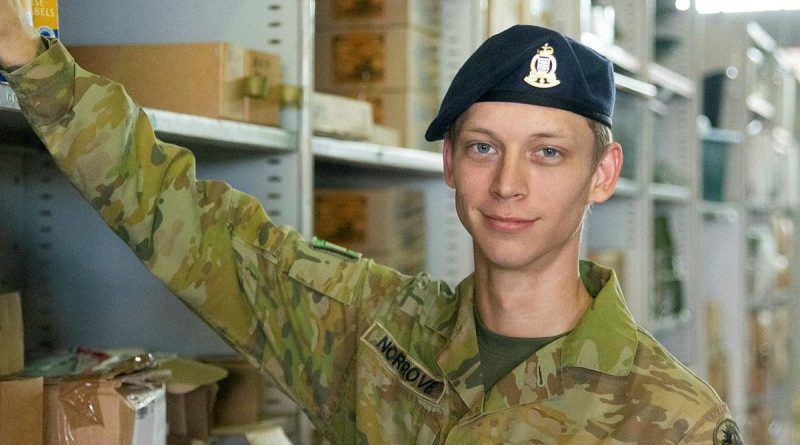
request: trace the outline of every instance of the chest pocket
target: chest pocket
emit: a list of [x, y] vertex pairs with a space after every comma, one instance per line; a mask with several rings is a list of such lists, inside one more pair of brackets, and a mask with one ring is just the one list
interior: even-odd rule
[[356, 292], [365, 272], [365, 261], [360, 261], [331, 252], [314, 248], [306, 243], [298, 243], [294, 261], [292, 263], [288, 273], [290, 277], [307, 287], [315, 291], [328, 296], [344, 304], [350, 304], [354, 301]]
[[361, 338], [358, 351], [357, 400], [356, 412], [358, 428], [361, 434], [367, 438], [367, 443], [405, 443], [421, 445], [435, 444], [439, 437], [445, 412], [443, 401], [445, 394], [445, 383], [424, 367], [396, 342], [389, 332], [380, 323], [375, 322]]

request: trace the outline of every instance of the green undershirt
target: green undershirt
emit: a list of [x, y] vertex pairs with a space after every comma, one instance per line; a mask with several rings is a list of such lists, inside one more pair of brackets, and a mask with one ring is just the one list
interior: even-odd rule
[[568, 334], [568, 332], [556, 336], [535, 338], [513, 337], [505, 336], [492, 332], [485, 326], [476, 309], [475, 314], [477, 337], [484, 388], [488, 392], [499, 380], [540, 349], [558, 338]]

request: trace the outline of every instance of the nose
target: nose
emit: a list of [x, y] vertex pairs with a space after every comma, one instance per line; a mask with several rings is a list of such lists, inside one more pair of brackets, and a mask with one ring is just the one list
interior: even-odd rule
[[506, 153], [497, 165], [490, 191], [495, 198], [502, 199], [517, 199], [528, 195], [528, 184], [524, 160], [510, 154]]

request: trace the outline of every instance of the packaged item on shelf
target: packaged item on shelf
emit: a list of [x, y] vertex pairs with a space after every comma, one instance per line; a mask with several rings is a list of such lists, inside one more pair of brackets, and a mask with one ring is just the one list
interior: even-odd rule
[[21, 306], [20, 293], [14, 293], [0, 294], [0, 376], [17, 373], [23, 370], [24, 366], [24, 353], [23, 324]]
[[167, 445], [181, 445], [195, 441], [208, 441], [211, 434], [212, 424], [212, 418], [217, 391], [217, 382], [227, 376], [227, 372], [224, 368], [182, 357], [177, 357], [161, 361], [160, 367], [170, 371], [171, 376], [166, 385], [166, 421], [169, 427], [169, 432], [167, 439]]
[[316, 90], [327, 91], [334, 88], [362, 86], [362, 87], [418, 90], [427, 93], [438, 94], [438, 43], [437, 38], [410, 28], [378, 27], [365, 27], [333, 31], [321, 31], [316, 34], [315, 56]]
[[32, 20], [32, 24], [40, 35], [52, 37], [59, 37], [59, 23], [58, 0], [27, 0], [30, 4]]
[[439, 99], [437, 95], [417, 92], [410, 90], [390, 90], [378, 88], [356, 87], [332, 88], [324, 90], [330, 93], [344, 95], [367, 101], [372, 105], [372, 113], [375, 123], [397, 130], [400, 137], [400, 146], [405, 147], [438, 152], [441, 146], [439, 142], [429, 142], [425, 140], [424, 135], [427, 127], [438, 111]]
[[315, 194], [315, 234], [320, 238], [359, 252], [367, 257], [396, 268], [404, 273], [415, 273], [424, 270], [425, 260], [424, 198], [421, 192], [398, 187], [389, 187], [381, 189], [316, 189]]
[[218, 382], [218, 391], [213, 413], [213, 426], [249, 424], [255, 423], [260, 420], [261, 406], [264, 390], [264, 378], [257, 368], [244, 360], [233, 357], [226, 358], [204, 359], [205, 361], [226, 369], [228, 376]]
[[[276, 67], [279, 63], [277, 56], [246, 50], [236, 45], [223, 42], [208, 43], [172, 44], [140, 44], [73, 46], [68, 48], [78, 64], [89, 71], [102, 75], [122, 84], [130, 94], [141, 106], [214, 118], [237, 120], [275, 126], [279, 125], [279, 95], [277, 91], [281, 81]], [[245, 101], [245, 92], [250, 98]]]
[[39, 377], [12, 377], [7, 379], [0, 378], [0, 445], [42, 445], [43, 407], [43, 379]]
[[791, 267], [794, 263], [795, 259], [794, 252], [794, 224], [791, 218], [784, 216], [774, 216], [771, 222], [773, 235], [775, 239], [776, 245], [777, 256], [775, 260], [777, 272], [776, 285], [778, 289], [785, 290], [789, 288], [792, 282], [791, 275], [792, 270]]
[[60, 445], [70, 443], [85, 445], [150, 445], [154, 443], [163, 443], [167, 431], [164, 381], [168, 378], [168, 372], [156, 369], [152, 356], [145, 355], [132, 358], [103, 373], [59, 378], [49, 378], [45, 380], [44, 399], [44, 445]]
[[764, 309], [752, 311], [749, 315], [749, 349], [750, 365], [748, 368], [748, 396], [754, 398], [765, 394], [767, 390], [767, 377], [768, 371], [771, 365], [773, 346], [771, 339], [771, 335], [773, 319], [773, 315], [771, 311]]
[[400, 26], [419, 29], [424, 32], [436, 34], [440, 31], [440, 5], [438, 1], [422, 0], [333, 0], [318, 2], [316, 8], [317, 30], [324, 30], [332, 28], [348, 28], [353, 29], [363, 25]]
[[683, 281], [681, 271], [678, 267], [677, 251], [672, 240], [672, 233], [668, 218], [664, 215], [655, 215], [654, 220], [654, 243], [653, 258], [654, 299], [651, 312], [656, 318], [673, 317], [681, 314], [684, 308]]
[[722, 400], [728, 400], [729, 392], [729, 368], [728, 353], [724, 346], [723, 330], [724, 326], [722, 320], [724, 311], [722, 305], [714, 301], [706, 302], [705, 313], [705, 333], [707, 354], [706, 355], [708, 374], [708, 382], [715, 390]]
[[270, 126], [280, 126], [280, 103], [282, 79], [280, 60], [279, 55], [248, 49], [244, 49], [244, 77], [242, 86], [244, 114], [243, 119], [246, 122]]
[[372, 109], [368, 102], [348, 97], [318, 92], [314, 92], [311, 99], [311, 119], [313, 132], [318, 135], [335, 137], [354, 140], [367, 140], [372, 133], [373, 120]]
[[397, 129], [389, 127], [385, 125], [377, 124], [373, 124], [371, 133], [368, 139], [369, 142], [386, 146], [395, 147], [399, 147], [403, 146], [400, 133]]

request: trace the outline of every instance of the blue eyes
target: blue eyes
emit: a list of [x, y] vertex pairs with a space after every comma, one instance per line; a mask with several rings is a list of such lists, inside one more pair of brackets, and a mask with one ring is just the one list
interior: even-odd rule
[[[488, 155], [498, 152], [490, 143], [477, 142], [470, 145], [470, 149], [475, 153], [479, 155]], [[562, 155], [559, 149], [552, 147], [544, 147], [535, 151], [535, 155], [541, 158], [550, 159], [557, 158]]]
[[543, 156], [547, 158], [557, 157], [556, 156], [560, 153], [556, 149], [548, 147], [549, 148], [545, 148], [540, 151]]
[[476, 143], [474, 147], [475, 147], [476, 152], [482, 154], [487, 154], [491, 152], [493, 147], [489, 144], [485, 143]]

